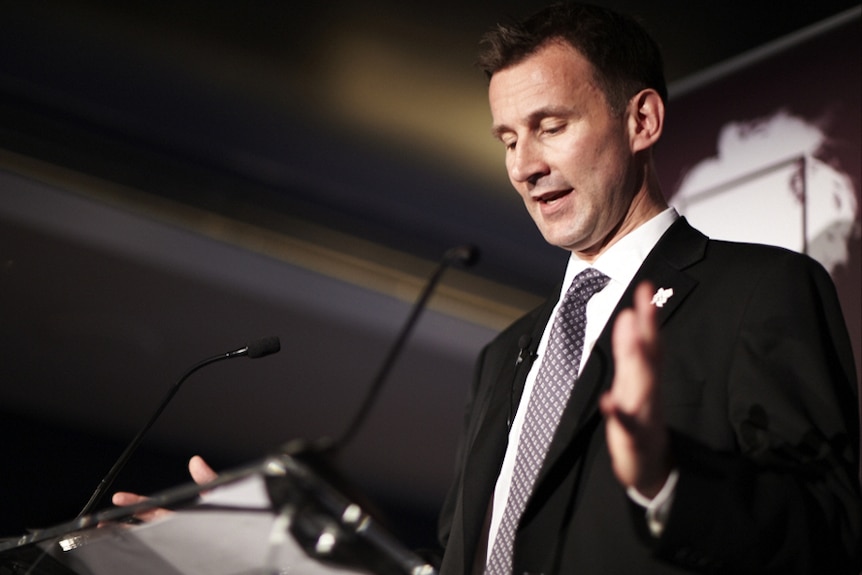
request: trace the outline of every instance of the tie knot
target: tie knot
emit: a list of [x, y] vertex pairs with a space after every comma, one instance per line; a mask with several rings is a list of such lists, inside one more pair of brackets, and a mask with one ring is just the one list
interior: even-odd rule
[[593, 295], [604, 288], [610, 280], [610, 278], [594, 268], [587, 268], [576, 276], [566, 294], [566, 298], [583, 303], [587, 302]]

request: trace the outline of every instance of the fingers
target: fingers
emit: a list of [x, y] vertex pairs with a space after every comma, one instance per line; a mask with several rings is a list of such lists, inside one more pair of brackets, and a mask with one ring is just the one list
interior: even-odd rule
[[202, 457], [195, 455], [190, 459], [188, 467], [193, 481], [199, 485], [202, 485], [211, 482], [217, 478], [217, 474], [205, 461]]
[[[116, 492], [112, 497], [112, 503], [117, 506], [128, 506], [146, 502], [149, 498], [134, 493], [126, 492]], [[134, 517], [140, 521], [147, 522], [161, 518], [171, 514], [171, 511], [159, 508], [155, 508], [135, 513]]]
[[638, 338], [639, 322], [634, 310], [629, 308], [619, 314], [614, 325], [612, 336], [612, 346], [615, 368], [615, 375], [614, 384], [611, 391], [618, 396], [624, 396], [624, 392], [631, 387], [630, 382], [639, 380], [639, 372], [643, 370], [643, 358], [639, 356], [640, 343]]
[[653, 285], [645, 281], [637, 287], [634, 296], [634, 309], [637, 333], [640, 345], [639, 351], [643, 354], [643, 359], [649, 363], [649, 369], [653, 374], [657, 370], [658, 352], [658, 331], [656, 318], [658, 309], [652, 302]]
[[655, 306], [651, 305], [651, 285], [642, 283], [635, 291], [633, 308], [624, 310], [617, 316], [612, 333], [612, 347], [615, 366], [615, 376], [609, 398], [604, 399], [601, 404], [607, 415], [616, 410], [620, 410], [634, 417], [646, 415], [643, 410], [651, 401], [654, 388], [657, 356], [657, 331], [655, 323]]
[[147, 500], [146, 497], [134, 493], [126, 492], [115, 492], [112, 497], [112, 503], [117, 506], [128, 506], [143, 502]]
[[[216, 472], [199, 456], [193, 456], [189, 462], [189, 471], [194, 482], [200, 485], [213, 481], [217, 476]], [[113, 504], [121, 507], [139, 504], [148, 501], [147, 497], [135, 493], [125, 492], [118, 492], [113, 494], [112, 499]], [[169, 509], [156, 508], [136, 513], [134, 517], [139, 520], [146, 522], [168, 516], [172, 513]]]
[[617, 477], [626, 487], [635, 487], [645, 495], [662, 485], [668, 471], [667, 429], [661, 412], [658, 385], [658, 339], [655, 306], [651, 304], [653, 287], [646, 282], [635, 289], [633, 308], [625, 310], [618, 315], [613, 328], [612, 339], [615, 374], [611, 389], [600, 398], [600, 408], [606, 419], [606, 430], [608, 445]]

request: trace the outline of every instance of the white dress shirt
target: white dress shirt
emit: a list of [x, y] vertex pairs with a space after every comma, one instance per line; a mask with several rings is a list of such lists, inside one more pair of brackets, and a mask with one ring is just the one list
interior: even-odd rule
[[[587, 317], [584, 346], [581, 362], [581, 369], [588, 359], [590, 352], [623, 294], [647, 256], [663, 234], [679, 216], [673, 208], [668, 208], [623, 237], [611, 246], [592, 263], [581, 260], [573, 252], [569, 259], [559, 300], [544, 331], [537, 350], [538, 356], [527, 376], [523, 393], [510, 430], [508, 445], [493, 497], [486, 552], [489, 557], [501, 522], [511, 483], [521, 431], [524, 423], [525, 413], [548, 342], [550, 327], [566, 292], [577, 274], [591, 266], [610, 278], [608, 285], [589, 300], [586, 311]], [[663, 518], [669, 506], [676, 478], [675, 472], [658, 496], [651, 501], [631, 489], [629, 495], [638, 503], [646, 507], [648, 525], [655, 535], [660, 533]]]

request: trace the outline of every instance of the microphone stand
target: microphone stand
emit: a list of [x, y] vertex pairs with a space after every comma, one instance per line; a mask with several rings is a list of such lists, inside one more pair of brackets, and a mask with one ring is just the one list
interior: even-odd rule
[[[360, 407], [349, 424], [337, 439], [322, 438], [315, 441], [293, 440], [282, 447], [282, 453], [308, 469], [303, 472], [268, 478], [267, 489], [271, 502], [289, 518], [288, 530], [303, 550], [311, 557], [341, 567], [368, 569], [373, 564], [373, 572], [384, 574], [433, 574], [437, 571], [423, 560], [401, 554], [397, 545], [390, 545], [388, 537], [375, 523], [370, 502], [334, 465], [333, 458], [354, 437], [367, 416], [420, 315], [447, 268], [457, 262], [467, 266], [472, 265], [478, 258], [478, 250], [472, 246], [460, 246], [447, 251], [421, 293], [377, 373]], [[321, 537], [332, 538], [339, 543], [327, 550], [319, 548], [317, 544]], [[344, 519], [362, 508], [361, 521], [354, 522]], [[344, 507], [341, 502], [342, 496], [352, 503]], [[329, 489], [335, 489], [336, 498]]]
[[101, 481], [87, 503], [77, 516], [76, 520], [88, 514], [96, 507], [137, 448], [144, 436], [161, 414], [186, 380], [199, 369], [216, 362], [237, 357], [247, 356], [251, 358], [261, 357], [279, 351], [280, 345], [278, 338], [273, 337], [262, 339], [243, 348], [208, 358], [201, 361], [186, 371], [174, 385], [170, 388], [154, 413], [129, 444], [106, 475]]
[[331, 454], [341, 450], [344, 446], [356, 433], [366, 418], [391, 370], [399, 356], [420, 315], [425, 308], [429, 299], [447, 268], [457, 261], [466, 266], [472, 266], [478, 259], [478, 249], [473, 246], [467, 245], [452, 248], [446, 252], [412, 308], [411, 312], [385, 358], [362, 403], [351, 422], [337, 440], [320, 439], [316, 446], [317, 450], [329, 452]]

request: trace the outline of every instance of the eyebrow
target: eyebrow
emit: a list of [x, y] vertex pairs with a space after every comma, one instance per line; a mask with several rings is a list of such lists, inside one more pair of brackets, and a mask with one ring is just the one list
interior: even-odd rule
[[498, 140], [502, 140], [503, 134], [511, 132], [512, 130], [504, 125], [497, 125], [492, 127], [490, 131], [491, 136]]

